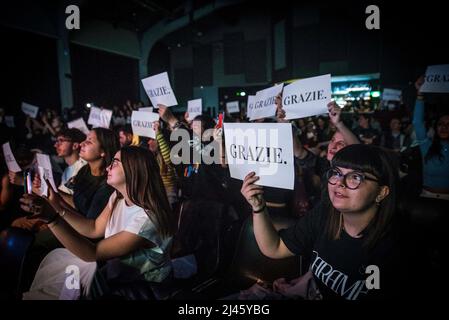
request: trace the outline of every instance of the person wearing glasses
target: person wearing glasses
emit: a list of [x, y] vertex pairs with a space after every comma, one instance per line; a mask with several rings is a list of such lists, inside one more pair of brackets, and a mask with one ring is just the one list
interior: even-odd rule
[[413, 124], [423, 160], [423, 183], [421, 197], [449, 200], [449, 113], [446, 111], [438, 116], [433, 127], [435, 133], [432, 139], [427, 136], [424, 120], [425, 107], [423, 94], [419, 91], [424, 83], [424, 77], [420, 77], [415, 84], [417, 91], [417, 95], [413, 118]]
[[[64, 171], [61, 178], [61, 182], [58, 188], [59, 191], [69, 195], [73, 195], [73, 190], [68, 188], [66, 185], [78, 172], [86, 163], [79, 155], [81, 144], [86, 138], [86, 135], [76, 128], [68, 129], [57, 132], [56, 141], [54, 145], [57, 156], [63, 158], [67, 166]], [[29, 219], [25, 217], [21, 217], [12, 222], [12, 226], [30, 230], [38, 230], [44, 226], [37, 220]], [[35, 173], [33, 183], [33, 192], [40, 195], [40, 191], [41, 183], [39, 175]]]
[[[399, 273], [403, 273], [407, 266], [397, 269], [400, 257], [394, 224], [396, 205], [396, 171], [391, 164], [388, 153], [381, 148], [371, 145], [353, 144], [342, 149], [335, 154], [331, 163], [331, 168], [326, 172], [327, 186], [327, 199], [320, 202], [313, 210], [297, 221], [295, 225], [277, 232], [271, 222], [263, 195], [263, 188], [256, 184], [259, 178], [252, 172], [245, 177], [241, 192], [252, 207], [255, 238], [262, 253], [270, 258], [279, 259], [301, 254], [309, 258], [311, 272], [323, 299], [341, 298], [350, 300], [391, 297], [397, 293]], [[299, 294], [296, 284], [302, 282], [296, 279], [294, 283], [289, 283], [284, 279], [276, 280], [276, 285], [283, 295], [292, 297]], [[378, 272], [373, 278], [368, 278], [369, 274]], [[366, 280], [372, 281], [368, 287]]]
[[[95, 220], [106, 206], [109, 198], [113, 192], [113, 188], [107, 184], [107, 173], [106, 169], [110, 164], [115, 154], [120, 148], [118, 136], [112, 130], [103, 128], [94, 128], [89, 133], [86, 138], [80, 145], [79, 157], [88, 163], [80, 169], [77, 174], [72, 180], [71, 186], [73, 190], [73, 195], [62, 192], [55, 193], [53, 201], [67, 212], [72, 211], [82, 215], [89, 219]], [[27, 255], [24, 267], [22, 282], [23, 290], [28, 289], [35, 273], [45, 255], [52, 250], [62, 246], [61, 242], [54, 235], [45, 224], [42, 224], [35, 236], [35, 240]], [[33, 218], [29, 217], [32, 220], [38, 220]]]
[[[67, 210], [55, 201], [56, 192], [50, 190], [48, 199], [34, 195], [25, 195], [21, 200], [23, 209], [33, 213], [35, 217], [48, 224], [49, 228], [66, 249], [55, 249], [44, 258], [36, 274], [30, 290], [23, 295], [23, 299], [77, 299], [81, 297], [95, 298], [113, 294], [123, 285], [141, 281], [161, 283], [171, 275], [171, 266], [169, 258], [169, 251], [176, 226], [176, 221], [168, 201], [155, 157], [149, 150], [129, 145], [117, 152], [107, 170], [107, 183], [115, 189], [114, 193], [110, 196], [107, 204], [97, 219], [88, 219], [74, 210]], [[67, 272], [67, 268], [75, 268], [79, 275], [79, 283], [75, 286], [67, 284], [73, 280]], [[103, 239], [95, 243], [88, 239]]]

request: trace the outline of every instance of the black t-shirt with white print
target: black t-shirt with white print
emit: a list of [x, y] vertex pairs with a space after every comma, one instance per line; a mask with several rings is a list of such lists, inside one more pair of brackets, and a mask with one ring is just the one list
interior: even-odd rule
[[[313, 210], [309, 212], [292, 227], [280, 231], [280, 235], [284, 243], [292, 253], [305, 256], [310, 260], [310, 267], [322, 295], [324, 299], [341, 299], [354, 300], [391, 298], [400, 296], [399, 290], [403, 271], [403, 264], [398, 243], [391, 233], [379, 241], [371, 250], [367, 251], [363, 245], [364, 235], [360, 238], [352, 238], [343, 229], [339, 240], [331, 240], [326, 233], [327, 218], [330, 213], [328, 207], [321, 202]], [[368, 277], [369, 287], [378, 287], [381, 289], [367, 289], [366, 282]]]

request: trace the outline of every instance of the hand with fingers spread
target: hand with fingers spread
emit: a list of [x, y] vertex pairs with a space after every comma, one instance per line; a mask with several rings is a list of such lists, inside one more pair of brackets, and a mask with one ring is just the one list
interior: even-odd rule
[[254, 212], [260, 212], [265, 206], [265, 201], [263, 197], [263, 187], [255, 184], [261, 177], [256, 176], [254, 172], [250, 172], [245, 178], [241, 190], [242, 194], [251, 206]]

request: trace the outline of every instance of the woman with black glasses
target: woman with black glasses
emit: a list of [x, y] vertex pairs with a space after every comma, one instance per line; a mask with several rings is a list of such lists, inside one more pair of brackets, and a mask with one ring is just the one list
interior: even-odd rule
[[[331, 169], [326, 173], [328, 197], [307, 214], [292, 227], [276, 232], [269, 217], [264, 198], [262, 187], [255, 184], [259, 178], [252, 173], [245, 178], [241, 191], [244, 196], [251, 205], [253, 210], [254, 233], [260, 250], [267, 256], [274, 259], [284, 258], [295, 255], [302, 255], [311, 258], [310, 271], [323, 298], [342, 298], [350, 300], [391, 297], [399, 294], [400, 285], [399, 276], [404, 275], [409, 265], [403, 263], [396, 236], [396, 231], [393, 227], [393, 219], [395, 215], [396, 173], [386, 152], [375, 146], [357, 144], [345, 147], [336, 153], [331, 163]], [[282, 292], [282, 281], [276, 283], [282, 294], [289, 296], [298, 296], [303, 288], [301, 281], [284, 286], [287, 292]]]

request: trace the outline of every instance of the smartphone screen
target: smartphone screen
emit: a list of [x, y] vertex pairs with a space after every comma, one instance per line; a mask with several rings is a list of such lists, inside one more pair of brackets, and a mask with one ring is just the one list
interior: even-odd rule
[[23, 184], [26, 184], [26, 193], [31, 194], [32, 192], [32, 185], [31, 172], [27, 171], [26, 176], [26, 183]]

